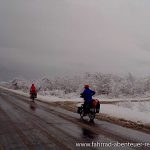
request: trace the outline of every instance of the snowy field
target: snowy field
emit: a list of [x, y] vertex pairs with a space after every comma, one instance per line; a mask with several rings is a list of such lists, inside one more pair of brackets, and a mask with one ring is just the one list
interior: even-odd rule
[[124, 103], [123, 101], [123, 103], [119, 105], [107, 104], [102, 104], [101, 107], [101, 113], [109, 115], [115, 117], [123, 119], [128, 120], [135, 122], [139, 124], [145, 124], [150, 125], [150, 102], [126, 102]]
[[[104, 98], [99, 101], [103, 102], [122, 101], [115, 104], [101, 104], [101, 108], [100, 113], [106, 114], [111, 116], [123, 119], [128, 120], [139, 123], [140, 124], [150, 124], [150, 101], [141, 101], [143, 100], [141, 98], [131, 99], [104, 99]], [[80, 105], [81, 102], [83, 102], [82, 98], [75, 98], [75, 97], [67, 99], [61, 98], [54, 96], [48, 96], [38, 95], [38, 99], [39, 101], [48, 102], [66, 101], [73, 101], [79, 103], [76, 105]], [[9, 89], [2, 87], [1, 88], [11, 91], [15, 93], [29, 97], [29, 94], [25, 93], [21, 91]], [[139, 102], [132, 102], [132, 100], [139, 100]], [[145, 98], [144, 100], [149, 100], [149, 98]]]

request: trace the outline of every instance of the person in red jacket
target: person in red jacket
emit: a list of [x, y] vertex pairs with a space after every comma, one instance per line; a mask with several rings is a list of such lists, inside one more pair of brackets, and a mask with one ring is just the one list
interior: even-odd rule
[[34, 84], [33, 83], [30, 89], [30, 95], [35, 94], [37, 98], [37, 92], [36, 88]]

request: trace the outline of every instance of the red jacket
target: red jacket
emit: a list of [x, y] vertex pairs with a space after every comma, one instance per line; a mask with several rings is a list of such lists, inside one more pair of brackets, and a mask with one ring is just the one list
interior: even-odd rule
[[30, 89], [30, 93], [37, 93], [36, 88], [33, 83]]

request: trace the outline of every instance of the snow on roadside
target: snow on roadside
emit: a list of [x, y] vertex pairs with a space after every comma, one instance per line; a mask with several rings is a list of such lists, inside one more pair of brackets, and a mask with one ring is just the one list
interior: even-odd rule
[[[57, 97], [56, 96], [48, 95], [42, 96], [44, 95], [38, 95], [38, 98], [37, 99], [44, 102], [50, 102], [65, 101], [71, 101], [82, 102], [83, 101], [82, 98], [75, 98], [71, 99], [70, 97], [70, 99], [64, 98], [66, 99]], [[29, 94], [22, 92], [24, 91], [18, 90], [14, 90], [10, 89], [0, 86], [0, 88], [1, 88], [8, 91], [21, 95], [28, 97], [29, 97]]]
[[116, 102], [120, 101], [125, 102], [126, 101], [130, 102], [131, 101], [141, 101], [150, 100], [150, 97], [146, 97], [142, 98], [141, 97], [131, 98], [102, 98], [99, 96], [100, 97], [96, 97], [102, 102], [113, 102], [118, 101]]
[[53, 102], [66, 101], [70, 101], [81, 102], [84, 101], [80, 98], [69, 99], [65, 99], [54, 96], [46, 96], [38, 95], [38, 100], [45, 102]]
[[[150, 102], [136, 102], [136, 103], [128, 101], [129, 102], [123, 102], [116, 104], [118, 105], [110, 104], [101, 104], [100, 113], [109, 115], [110, 116], [120, 118], [127, 120], [133, 121], [134, 122], [146, 124], [150, 124], [150, 109]], [[76, 105], [78, 106], [83, 102], [82, 98], [74, 98], [66, 99], [48, 95], [49, 96], [38, 95], [38, 100], [45, 102], [49, 102], [66, 101], [71, 101], [80, 102]], [[0, 86], [0, 88], [13, 92], [17, 94], [22, 95], [29, 97], [29, 94], [25, 93], [21, 91], [9, 89], [5, 88]], [[118, 99], [101, 99], [101, 103], [103, 101], [107, 102], [112, 101], [119, 101]], [[121, 98], [120, 101], [126, 101], [128, 100], [126, 99], [122, 100]], [[139, 98], [135, 100], [144, 100]], [[139, 104], [141, 103], [145, 103], [143, 105]], [[146, 99], [149, 100], [149, 98]], [[129, 99], [132, 100], [134, 99]], [[149, 106], [149, 107], [145, 107], [148, 106]], [[142, 106], [142, 110], [141, 108]]]
[[20, 90], [15, 90], [6, 88], [2, 86], [0, 86], [0, 88], [14, 93], [25, 96], [29, 96], [30, 95]]
[[[43, 101], [45, 102], [49, 102], [64, 101], [72, 101], [79, 102], [83, 102], [83, 99], [81, 98], [79, 98], [73, 95], [71, 97], [70, 95], [68, 99], [67, 97], [65, 98], [60, 98], [56, 96], [50, 95], [39, 95], [38, 93], [38, 99]], [[98, 96], [93, 98], [98, 99], [102, 102], [108, 102], [123, 101], [133, 101], [135, 100], [139, 101], [146, 100], [150, 100], [149, 96], [148, 98], [142, 98], [144, 99], [140, 98], [133, 98], [135, 99], [131, 98], [121, 99], [115, 98], [117, 99], [113, 98], [110, 99], [106, 98], [101, 98], [101, 96]], [[10, 89], [0, 86], [0, 88], [2, 88], [9, 91], [14, 92], [14, 93], [26, 96], [28, 96], [30, 95], [20, 90], [16, 90]]]
[[[146, 111], [141, 112], [136, 106], [135, 109], [126, 108], [124, 107], [111, 104], [101, 104], [101, 106], [100, 113], [107, 114], [107, 115], [119, 118], [126, 119], [124, 120], [129, 120], [134, 122], [146, 124], [150, 124], [150, 112], [144, 112]], [[149, 103], [150, 105], [150, 102], [148, 102]]]

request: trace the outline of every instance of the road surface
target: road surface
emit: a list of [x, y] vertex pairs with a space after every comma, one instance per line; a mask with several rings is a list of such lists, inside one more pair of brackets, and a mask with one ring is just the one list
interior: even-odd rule
[[119, 126], [108, 122], [95, 120], [95, 123], [90, 123], [86, 118], [82, 121], [77, 113], [70, 112], [61, 108], [48, 105], [48, 104], [36, 101], [36, 107], [31, 109], [31, 103], [29, 98], [24, 96], [18, 95], [9, 91], [3, 90], [5, 89], [0, 89], [0, 150], [64, 150], [75, 149], [79, 150], [95, 149], [111, 149], [118, 150], [122, 149], [126, 150], [131, 149], [150, 149], [150, 135], [145, 133], [130, 129]]

